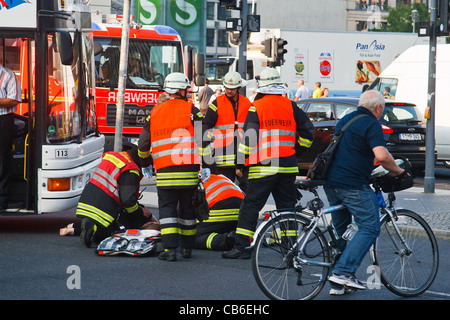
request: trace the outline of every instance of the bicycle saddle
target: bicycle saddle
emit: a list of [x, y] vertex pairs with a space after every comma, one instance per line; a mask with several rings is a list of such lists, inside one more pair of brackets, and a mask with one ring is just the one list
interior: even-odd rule
[[324, 180], [296, 180], [295, 183], [296, 187], [303, 190], [306, 190], [318, 187], [326, 184], [326, 181]]

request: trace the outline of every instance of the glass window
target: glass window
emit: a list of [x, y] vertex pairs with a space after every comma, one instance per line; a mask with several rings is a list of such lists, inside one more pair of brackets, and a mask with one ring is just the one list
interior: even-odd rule
[[407, 124], [411, 122], [411, 121], [415, 121], [419, 122], [423, 120], [421, 115], [418, 114], [413, 106], [409, 105], [387, 105], [384, 110], [383, 119], [388, 122], [392, 124]]
[[[158, 88], [162, 87], [165, 77], [172, 72], [183, 72], [183, 63], [180, 43], [178, 44], [162, 41], [152, 40], [130, 39], [129, 44], [128, 63], [127, 70], [128, 74], [126, 87], [130, 89], [143, 88]], [[103, 49], [102, 53], [95, 57], [96, 63], [98, 67], [97, 73], [98, 77], [97, 85], [101, 87], [117, 87], [118, 83], [120, 56], [120, 38], [96, 38], [96, 42], [100, 43]]]
[[210, 20], [214, 20], [215, 18], [215, 3], [213, 2], [207, 2], [207, 19]]
[[215, 30], [213, 29], [207, 29], [207, 35], [206, 42], [206, 46], [214, 46]]
[[339, 120], [345, 116], [346, 115], [356, 110], [356, 108], [354, 105], [344, 104], [335, 104], [337, 119]]
[[314, 122], [327, 121], [334, 119], [334, 116], [332, 110], [332, 104], [328, 103], [324, 103], [318, 102], [320, 103], [311, 103], [307, 111], [307, 114], [310, 119]]

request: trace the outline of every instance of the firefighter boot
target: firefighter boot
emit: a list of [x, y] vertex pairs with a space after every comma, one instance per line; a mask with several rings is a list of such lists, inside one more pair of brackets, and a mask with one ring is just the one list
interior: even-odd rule
[[96, 231], [97, 227], [93, 221], [87, 218], [84, 218], [81, 223], [81, 229], [80, 238], [81, 242], [85, 247], [90, 248], [91, 245], [93, 240], [93, 237]]
[[175, 249], [166, 249], [166, 250], [160, 253], [159, 255], [159, 259], [162, 260], [171, 261], [175, 261], [177, 260], [176, 251]]

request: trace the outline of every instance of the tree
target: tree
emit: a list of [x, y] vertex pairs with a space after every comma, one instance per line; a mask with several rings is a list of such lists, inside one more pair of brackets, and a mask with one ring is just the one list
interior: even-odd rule
[[[418, 16], [416, 23], [419, 21], [429, 21], [430, 18], [427, 5], [419, 3], [415, 3], [411, 6], [407, 5], [402, 5], [395, 8], [387, 8], [389, 14], [387, 18], [387, 25], [383, 31], [392, 32], [412, 32], [413, 28], [412, 23], [411, 13], [413, 9], [417, 10]], [[417, 25], [416, 28], [417, 31]]]

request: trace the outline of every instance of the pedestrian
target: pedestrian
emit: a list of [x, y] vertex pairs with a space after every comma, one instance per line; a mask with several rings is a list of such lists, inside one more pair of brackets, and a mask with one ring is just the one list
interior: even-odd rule
[[211, 174], [210, 178], [203, 184], [206, 192], [206, 197], [210, 210], [210, 218], [197, 224], [196, 248], [221, 251], [229, 250], [233, 247], [234, 243], [235, 232], [237, 224], [240, 207], [244, 198], [244, 194], [241, 189], [232, 182], [226, 177], [222, 175]]
[[125, 144], [122, 152], [107, 152], [104, 154], [101, 162], [94, 172], [93, 176], [85, 187], [78, 203], [76, 210], [76, 216], [81, 219], [81, 225], [80, 238], [83, 245], [89, 248], [93, 242], [99, 242], [108, 237], [113, 233], [120, 230], [119, 219], [123, 221], [126, 228], [139, 229], [146, 223], [155, 220], [149, 209], [143, 206], [139, 205], [138, 201], [140, 194], [140, 181], [142, 177], [139, 157], [136, 148], [129, 144]]
[[385, 87], [383, 90], [383, 95], [385, 99], [392, 99], [392, 97], [390, 93], [391, 89], [390, 91], [390, 87]]
[[342, 128], [349, 120], [358, 115], [363, 114], [367, 115], [350, 126], [343, 136], [329, 169], [324, 189], [331, 206], [343, 204], [346, 208], [332, 213], [332, 221], [339, 237], [341, 237], [352, 222], [352, 216], [359, 230], [351, 241], [347, 242], [341, 238], [338, 241], [338, 250], [342, 253], [329, 278], [332, 285], [331, 294], [345, 294], [344, 285], [355, 289], [365, 289], [364, 285], [355, 277], [355, 273], [365, 255], [380, 233], [379, 208], [378, 199], [369, 184], [369, 179], [374, 166], [375, 159], [394, 176], [402, 174], [404, 170], [399, 168], [385, 146], [383, 132], [379, 120], [383, 113], [385, 103], [384, 98], [380, 92], [372, 90], [367, 90], [361, 96], [357, 110], [343, 117], [336, 125], [336, 132]]
[[324, 88], [321, 92], [321, 96], [322, 98], [324, 97], [328, 97], [329, 93], [329, 89], [328, 88]]
[[13, 140], [15, 132], [16, 132], [14, 124], [14, 113], [17, 109], [17, 105], [21, 102], [21, 87], [18, 78], [13, 71], [0, 64], [0, 137], [1, 135], [0, 144], [0, 211], [7, 210], [8, 206], [10, 183], [11, 162], [12, 152], [11, 154]]
[[225, 94], [218, 97], [210, 105], [204, 120], [208, 129], [211, 129], [214, 147], [214, 157], [217, 168], [217, 172], [227, 177], [233, 182], [238, 178], [239, 186], [245, 193], [247, 182], [247, 170], [236, 173], [236, 161], [237, 147], [239, 136], [242, 132], [243, 126], [251, 103], [248, 98], [239, 94], [239, 90], [243, 87], [243, 81], [239, 72], [228, 72], [223, 79], [223, 85], [225, 89]]
[[164, 81], [164, 90], [169, 94], [170, 99], [152, 109], [149, 120], [141, 131], [138, 144], [139, 148], [139, 155], [143, 161], [143, 165], [148, 166], [152, 161], [156, 171], [156, 183], [158, 198], [159, 215], [161, 227], [161, 240], [165, 251], [160, 253], [159, 260], [177, 261], [177, 248], [181, 247], [180, 252], [184, 258], [190, 258], [195, 244], [196, 224], [196, 219], [192, 201], [193, 196], [199, 181], [198, 175], [200, 170], [200, 164], [203, 164], [202, 174], [204, 179], [208, 179], [211, 169], [206, 167], [211, 161], [203, 161], [205, 156], [202, 141], [202, 136], [205, 132], [202, 119], [203, 115], [193, 104], [187, 101], [187, 91], [190, 86], [189, 80], [184, 74], [176, 72], [168, 75]]
[[209, 86], [209, 81], [206, 77], [205, 81], [205, 85], [200, 91], [198, 97], [199, 104], [201, 113], [205, 115], [209, 105], [211, 97], [214, 95], [214, 91]]
[[301, 100], [302, 99], [306, 99], [310, 98], [311, 94], [309, 89], [305, 86], [304, 85], [304, 81], [303, 79], [299, 79], [297, 83], [298, 84], [298, 88], [295, 94], [293, 101]]
[[278, 70], [271, 68], [266, 68], [261, 71], [257, 89], [258, 93], [252, 106], [249, 110], [244, 126], [244, 135], [239, 145], [238, 158], [245, 158], [245, 166], [249, 166], [249, 181], [247, 191], [239, 213], [238, 225], [236, 231], [235, 244], [232, 250], [223, 252], [221, 257], [230, 259], [241, 258], [250, 258], [250, 252], [246, 249], [250, 244], [249, 238], [254, 236], [258, 215], [271, 193], [278, 208], [293, 208], [296, 203], [296, 189], [294, 184], [298, 170], [295, 148], [295, 144], [299, 144], [299, 152], [304, 151], [311, 146], [314, 136], [314, 127], [311, 121], [296, 103], [282, 96], [288, 89], [283, 85]]
[[322, 91], [321, 88], [321, 82], [316, 82], [315, 85], [315, 90], [313, 92], [312, 98], [320, 98], [321, 96]]

